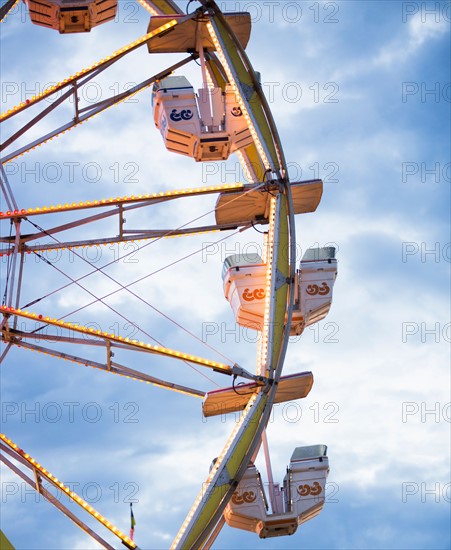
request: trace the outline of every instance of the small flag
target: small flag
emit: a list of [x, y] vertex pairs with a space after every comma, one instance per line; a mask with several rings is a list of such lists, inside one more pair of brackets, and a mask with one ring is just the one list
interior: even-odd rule
[[134, 536], [134, 528], [136, 524], [136, 522], [134, 516], [132, 507], [132, 503], [130, 503], [131, 524], [130, 533], [130, 539], [133, 540]]

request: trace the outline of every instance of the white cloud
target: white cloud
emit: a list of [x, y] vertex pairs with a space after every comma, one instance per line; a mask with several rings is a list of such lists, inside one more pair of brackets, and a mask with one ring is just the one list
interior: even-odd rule
[[405, 62], [412, 59], [415, 55], [419, 54], [419, 50], [426, 47], [431, 41], [438, 40], [449, 31], [449, 26], [444, 18], [440, 17], [438, 21], [433, 18], [424, 18], [424, 14], [418, 12], [410, 18], [407, 24], [408, 33], [407, 36], [395, 37], [392, 42], [380, 49], [379, 53], [374, 56], [370, 63], [375, 67], [380, 66], [387, 68], [392, 68], [395, 64]]

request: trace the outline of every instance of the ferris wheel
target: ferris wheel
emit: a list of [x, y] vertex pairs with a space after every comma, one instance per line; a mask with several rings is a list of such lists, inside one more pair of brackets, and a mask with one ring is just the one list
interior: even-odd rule
[[[333, 247], [308, 249], [297, 267], [294, 215], [316, 211], [322, 195], [322, 180], [290, 182], [280, 139], [260, 82], [245, 51], [252, 31], [250, 13], [223, 13], [214, 1], [201, 0], [186, 14], [173, 0], [138, 0], [151, 16], [147, 32], [95, 62], [2, 112], [1, 177], [2, 263], [2, 369], [14, 349], [25, 356], [31, 351], [71, 363], [154, 385], [150, 392], [167, 390], [201, 399], [204, 418], [239, 413], [239, 418], [223, 447], [218, 449], [202, 487], [173, 541], [170, 548], [210, 548], [224, 525], [253, 532], [261, 538], [289, 535], [322, 511], [329, 468], [326, 445], [296, 446], [282, 485], [273, 481], [266, 429], [273, 405], [306, 397], [314, 384], [311, 371], [283, 375], [283, 366], [290, 335], [300, 335], [306, 327], [324, 319], [331, 306], [333, 285], [338, 271]], [[169, 190], [153, 188], [147, 193], [128, 193], [117, 197], [76, 200], [71, 187], [64, 191], [66, 198], [49, 205], [20, 203], [7, 164], [75, 128], [64, 140], [76, 134], [77, 127], [114, 106], [128, 101], [151, 87], [153, 122], [163, 141], [169, 170], [174, 155], [182, 155], [200, 163], [219, 163], [237, 154], [248, 182], [220, 183]], [[190, 237], [220, 232], [219, 242], [248, 230], [258, 232], [262, 253], [233, 253], [224, 258], [222, 276], [224, 299], [229, 302], [236, 324], [257, 334], [256, 367], [241, 364], [207, 344], [202, 356], [174, 347], [128, 313], [128, 303], [115, 306], [114, 299], [119, 293], [156, 314], [201, 345], [206, 344], [175, 315], [160, 310], [137, 286], [154, 274], [172, 268], [183, 272], [183, 260], [206, 250], [205, 246], [156, 269], [147, 255], [145, 268], [131, 280], [116, 270], [118, 257], [131, 259], [138, 250], [146, 252], [177, 237]], [[113, 546], [81, 517], [86, 512], [128, 548], [137, 548], [132, 532], [128, 536], [21, 447], [22, 443], [2, 433], [0, 437], [1, 462], [107, 549]], [[62, 34], [84, 33], [117, 17], [116, 0], [25, 0], [31, 22]], [[83, 90], [98, 79], [106, 79], [116, 63], [140, 48], [160, 58], [162, 68], [143, 81], [98, 101], [82, 102]], [[211, 194], [217, 197], [206, 212], [170, 228], [151, 228], [153, 209], [166, 208], [156, 219], [161, 221], [174, 206], [198, 199], [207, 200]], [[170, 379], [150, 373], [136, 357], [182, 364], [191, 374]], [[93, 320], [97, 305], [133, 329], [131, 334]], [[47, 289], [46, 280], [26, 259], [31, 256], [40, 259], [39, 267], [57, 271], [64, 283]], [[77, 300], [60, 305], [56, 314], [49, 306], [52, 297], [68, 293], [76, 288]], [[254, 461], [262, 447], [269, 482], [266, 491]], [[203, 85], [197, 91], [182, 71], [195, 64]], [[50, 487], [60, 491], [80, 507], [76, 514], [53, 495]], [[109, 249], [115, 257], [99, 266], [89, 252]], [[195, 387], [196, 376], [211, 377], [217, 388], [207, 391]], [[187, 274], [173, 294], [179, 301], [197, 300], [182, 290]], [[17, 2], [9, 1], [2, 4], [1, 17], [4, 21]], [[184, 56], [168, 66], [170, 54]], [[62, 250], [69, 260], [54, 261]], [[28, 277], [37, 281], [23, 290]], [[88, 283], [93, 274], [97, 284]], [[79, 263], [86, 271], [76, 271]]]

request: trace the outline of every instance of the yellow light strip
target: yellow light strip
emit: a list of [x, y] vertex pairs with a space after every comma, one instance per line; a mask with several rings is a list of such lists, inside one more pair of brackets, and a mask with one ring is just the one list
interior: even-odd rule
[[151, 6], [144, 0], [137, 0], [140, 5], [153, 16], [157, 16], [161, 14], [156, 10], [156, 9]]
[[231, 366], [218, 362], [212, 361], [193, 355], [163, 347], [132, 340], [127, 337], [117, 336], [114, 334], [81, 326], [77, 323], [72, 323], [27, 311], [1, 305], [0, 310], [4, 315], [15, 315], [51, 325], [57, 326], [83, 334], [104, 339], [114, 342], [124, 344], [133, 348], [183, 360], [212, 368], [219, 371], [223, 371], [230, 374], [232, 370]]
[[5, 22], [7, 17], [10, 13], [16, 6], [18, 4], [19, 0], [16, 0], [9, 10], [5, 13], [4, 17], [0, 20], [0, 24], [1, 23]]
[[247, 123], [250, 132], [263, 163], [266, 169], [270, 170], [271, 166], [262, 144], [250, 116], [246, 105], [241, 95], [238, 87], [220, 43], [218, 39], [212, 24], [209, 21], [206, 25], [216, 49], [219, 58], [223, 66], [230, 84], [231, 84], [234, 91], [240, 107]]
[[21, 103], [5, 112], [0, 114], [0, 121], [3, 119], [12, 115], [52, 94], [61, 88], [68, 85], [98, 68], [105, 63], [110, 61], [146, 42], [150, 39], [164, 32], [178, 24], [175, 18], [155, 30], [144, 35], [136, 40], [121, 48], [97, 62], [74, 74], [44, 91]]
[[59, 487], [66, 495], [78, 504], [126, 544], [132, 548], [136, 548], [137, 546], [135, 542], [123, 533], [103, 516], [93, 508], [84, 500], [66, 486], [41, 465], [27, 453], [26, 453], [11, 440], [1, 433], [0, 434], [0, 439], [7, 445], [23, 458], [36, 470], [55, 485]]
[[112, 206], [150, 200], [157, 200], [161, 198], [169, 198], [183, 196], [193, 196], [208, 193], [222, 192], [222, 191], [243, 189], [244, 184], [240, 182], [213, 186], [209, 186], [166, 191], [141, 195], [135, 195], [95, 200], [75, 203], [76, 202], [46, 206], [10, 211], [0, 212], [0, 218], [6, 219], [23, 216], [38, 215], [57, 212], [61, 212], [108, 206]]
[[62, 356], [41, 350], [26, 346], [21, 343], [9, 340], [11, 344], [29, 351], [36, 352], [45, 355], [47, 355], [61, 359], [87, 367], [90, 367], [103, 372], [118, 375], [122, 377], [154, 386], [160, 388], [168, 390], [198, 398], [203, 399], [202, 396], [179, 389], [164, 385], [159, 383], [141, 379], [131, 375], [129, 375], [111, 370], [106, 370], [81, 360], [70, 357], [70, 358]]
[[237, 155], [239, 159], [240, 164], [243, 170], [245, 177], [248, 182], [256, 183], [258, 180], [253, 176], [245, 159], [245, 157], [241, 149], [237, 149], [235, 152]]
[[266, 283], [264, 309], [263, 329], [259, 341], [257, 356], [257, 374], [261, 376], [268, 376], [268, 336], [271, 330], [270, 323], [271, 286], [272, 278], [273, 275], [272, 270], [274, 242], [274, 234], [276, 207], [276, 197], [271, 197], [270, 200], [269, 230], [267, 236], [265, 251], [266, 251]]

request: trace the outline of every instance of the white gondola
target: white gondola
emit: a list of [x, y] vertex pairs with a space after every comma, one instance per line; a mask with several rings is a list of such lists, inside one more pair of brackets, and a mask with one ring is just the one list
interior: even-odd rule
[[327, 447], [323, 445], [308, 446], [296, 448], [292, 454], [290, 464], [281, 489], [275, 484], [276, 495], [273, 500], [277, 509], [270, 512], [261, 477], [254, 464], [250, 464], [232, 497], [224, 512], [225, 521], [232, 527], [254, 532], [262, 538], [291, 535], [296, 531], [299, 525], [311, 519], [320, 513], [325, 503], [325, 489], [329, 466], [327, 454]]
[[235, 94], [230, 86], [226, 86], [225, 93], [219, 88], [201, 88], [196, 95], [192, 86], [184, 76], [170, 76], [154, 83], [152, 98], [155, 125], [159, 129], [164, 141], [166, 148], [170, 151], [194, 158], [197, 162], [206, 161], [215, 161], [227, 159], [231, 153], [252, 143], [252, 138], [245, 119], [237, 102]]
[[31, 21], [35, 24], [58, 30], [61, 34], [68, 33], [89, 32], [93, 27], [114, 19], [117, 11], [117, 0], [25, 0], [28, 8]]
[[[335, 257], [335, 248], [331, 247], [308, 249], [302, 259], [295, 280], [295, 300], [290, 331], [292, 335], [300, 335], [305, 327], [320, 321], [326, 316], [330, 309], [332, 301], [332, 292], [337, 273], [337, 261]], [[230, 304], [235, 315], [236, 321], [239, 325], [257, 330], [263, 330], [265, 295], [266, 266], [258, 255], [254, 254], [229, 256], [225, 260], [222, 273], [224, 294]]]

